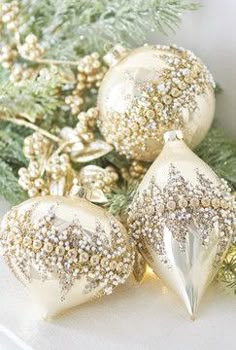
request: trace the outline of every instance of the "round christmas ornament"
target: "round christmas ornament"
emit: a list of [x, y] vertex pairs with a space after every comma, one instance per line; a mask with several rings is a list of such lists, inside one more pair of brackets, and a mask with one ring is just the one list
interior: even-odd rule
[[134, 253], [132, 245], [129, 241], [125, 228], [110, 214], [104, 210], [82, 198], [69, 198], [57, 196], [49, 196], [30, 199], [17, 206], [12, 208], [5, 216], [2, 222], [0, 240], [5, 260], [12, 271], [25, 286], [35, 302], [39, 305], [42, 317], [47, 318], [57, 315], [70, 308], [88, 301], [96, 297], [111, 293], [114, 288], [125, 281], [131, 272], [134, 259]]
[[164, 134], [165, 146], [157, 159], [152, 165], [141, 183], [130, 208], [129, 217], [129, 228], [138, 248], [155, 273], [170, 287], [177, 293], [184, 303], [190, 315], [194, 318], [200, 300], [209, 283], [213, 280], [226, 253], [233, 233], [235, 215], [233, 198], [225, 181], [218, 178], [212, 170], [186, 146], [182, 139], [182, 131], [171, 131]]
[[183, 130], [186, 142], [191, 148], [195, 146], [204, 138], [213, 120], [215, 106], [214, 87], [214, 81], [204, 64], [191, 51], [173, 46], [145, 46], [129, 52], [120, 46], [116, 46], [104, 59], [111, 66], [101, 84], [98, 97], [98, 104], [99, 114], [98, 125], [106, 141], [114, 145], [117, 151], [129, 158], [145, 161], [153, 161], [160, 152], [163, 145], [163, 135], [166, 131], [179, 128]]

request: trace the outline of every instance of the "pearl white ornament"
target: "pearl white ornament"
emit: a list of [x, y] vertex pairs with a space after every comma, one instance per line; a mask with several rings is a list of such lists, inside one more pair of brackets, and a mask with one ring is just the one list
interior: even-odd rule
[[31, 199], [10, 210], [3, 219], [0, 230], [0, 244], [7, 263], [11, 269], [27, 289], [30, 295], [38, 306], [42, 318], [50, 318], [63, 312], [70, 308], [78, 305], [105, 294], [110, 293], [116, 286], [125, 282], [131, 272], [134, 259], [134, 251], [124, 227], [110, 214], [101, 208], [92, 204], [85, 199], [54, 196], [48, 196]]
[[163, 46], [145, 46], [128, 52], [119, 46], [105, 57], [106, 62], [111, 65], [100, 86], [98, 98], [98, 104], [99, 114], [98, 125], [106, 141], [114, 145], [117, 151], [129, 158], [145, 161], [153, 161], [159, 153], [163, 145], [163, 134], [169, 130], [179, 128], [183, 130], [186, 142], [192, 148], [199, 144], [208, 131], [213, 119], [215, 106], [214, 83], [210, 74], [202, 62], [190, 51], [175, 47]]
[[[129, 219], [129, 229], [141, 253], [156, 274], [163, 279], [163, 282], [177, 293], [183, 302], [192, 318], [195, 317], [199, 303], [207, 287], [215, 276], [226, 253], [230, 242], [233, 230], [235, 217], [234, 201], [229, 188], [225, 182], [219, 179], [212, 169], [193, 153], [181, 139], [181, 132], [172, 131], [165, 134], [165, 145], [159, 156], [149, 169], [142, 181], [130, 208]], [[162, 206], [161, 212], [156, 208]]]

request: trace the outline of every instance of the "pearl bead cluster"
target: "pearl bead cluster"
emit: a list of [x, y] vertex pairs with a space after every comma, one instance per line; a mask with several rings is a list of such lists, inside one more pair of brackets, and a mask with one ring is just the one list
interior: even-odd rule
[[[0, 56], [0, 60], [2, 64], [3, 68], [7, 69], [11, 68], [15, 60], [19, 55], [25, 59], [34, 61], [40, 58], [44, 53], [44, 49], [38, 44], [38, 39], [35, 35], [31, 33], [26, 36], [23, 44], [20, 43], [20, 32], [19, 21], [18, 17], [20, 12], [19, 3], [18, 1], [13, 1], [9, 2], [3, 2], [0, 6], [0, 25], [2, 24], [3, 29], [5, 29], [15, 34], [15, 36], [9, 35], [8, 41], [9, 41], [8, 45], [2, 46]], [[10, 76], [12, 82], [18, 82], [22, 79], [27, 79], [32, 73], [33, 69], [29, 69], [25, 68], [22, 64], [17, 64]]]
[[91, 108], [86, 112], [82, 112], [78, 114], [78, 120], [79, 120], [74, 129], [70, 127], [65, 127], [60, 131], [60, 135], [63, 140], [69, 143], [71, 142], [72, 145], [67, 147], [67, 151], [73, 155], [83, 151], [86, 143], [87, 145], [94, 140], [93, 129], [95, 125], [97, 116], [97, 108]]
[[89, 162], [93, 160], [102, 156], [111, 151], [111, 146], [104, 141], [96, 139], [94, 132], [96, 125], [96, 121], [98, 116], [98, 112], [97, 108], [91, 108], [85, 112], [78, 113], [78, 122], [74, 128], [66, 127], [61, 130], [60, 135], [63, 140], [69, 144], [65, 149], [68, 154], [70, 154], [71, 160], [75, 162]]
[[72, 114], [76, 114], [80, 112], [82, 108], [84, 101], [83, 95], [85, 90], [99, 87], [100, 83], [102, 80], [107, 69], [101, 64], [98, 53], [95, 52], [91, 54], [83, 57], [80, 61], [77, 68], [78, 73], [77, 74], [77, 82], [73, 91], [71, 95], [66, 96], [65, 103], [70, 106]]
[[121, 173], [122, 177], [126, 180], [129, 180], [130, 178], [137, 179], [141, 180], [144, 176], [147, 170], [147, 165], [142, 162], [136, 161], [132, 161], [130, 166], [127, 168], [123, 168], [121, 169]]
[[34, 61], [40, 58], [44, 53], [44, 49], [39, 45], [38, 40], [38, 38], [33, 34], [31, 33], [26, 36], [24, 44], [22, 44], [19, 48], [19, 52], [21, 55], [23, 57], [30, 60]]
[[230, 241], [235, 223], [235, 213], [233, 197], [230, 194], [230, 190], [224, 180], [217, 186], [198, 171], [196, 171], [197, 181], [196, 187], [186, 181], [175, 167], [172, 164], [169, 171], [169, 178], [165, 187], [161, 190], [157, 185], [154, 178], [150, 181], [149, 185], [142, 193], [137, 195], [130, 208], [129, 217], [129, 225], [131, 233], [137, 244], [140, 247], [147, 245], [151, 246], [159, 255], [163, 263], [169, 263], [166, 257], [164, 245], [164, 228], [167, 227], [171, 232], [174, 238], [178, 242], [181, 249], [185, 250], [185, 239], [188, 232], [188, 228], [192, 225], [196, 226], [202, 245], [208, 245], [211, 233], [218, 226], [218, 231], [219, 241], [218, 246], [217, 261], [220, 261], [222, 255]]
[[10, 69], [12, 66], [14, 61], [18, 54], [16, 49], [15, 49], [14, 45], [4, 45], [1, 47], [0, 54], [0, 60], [2, 67], [6, 69]]
[[9, 79], [10, 79], [10, 81], [16, 84], [18, 84], [26, 81], [27, 80], [31, 79], [37, 72], [36, 70], [32, 68], [28, 68], [28, 67], [21, 64], [15, 64], [11, 71]]
[[159, 57], [166, 65], [157, 72], [153, 69], [153, 78], [148, 80], [141, 81], [137, 80], [136, 75], [133, 79], [127, 72], [127, 79], [133, 80], [135, 95], [129, 94], [124, 97], [125, 105], [123, 108], [124, 112], [108, 110], [99, 116], [98, 125], [107, 142], [113, 144], [119, 153], [126, 155], [127, 158], [139, 159], [139, 151], [146, 152], [146, 140], [154, 139], [161, 144], [163, 133], [168, 130], [182, 128], [184, 122], [183, 115], [183, 109], [187, 109], [190, 113], [198, 108], [196, 97], [205, 93], [207, 89], [212, 89], [215, 85], [212, 77], [207, 69], [199, 59], [191, 52], [187, 50], [173, 46], [158, 46], [152, 48], [160, 50]]
[[28, 168], [21, 168], [19, 171], [19, 183], [22, 188], [27, 191], [29, 197], [44, 196], [50, 194], [53, 190], [52, 182], [57, 188], [57, 184], [62, 180], [65, 179], [64, 187], [59, 190], [61, 195], [66, 194], [71, 188], [73, 181], [76, 177], [76, 173], [73, 172], [69, 156], [65, 153], [59, 154], [52, 154], [53, 149], [53, 144], [45, 137], [36, 132], [24, 139], [24, 145], [23, 150], [24, 154], [29, 160], [29, 164]]
[[0, 5], [0, 38], [1, 36], [1, 32], [6, 33], [5, 37], [7, 38], [7, 42], [1, 44], [0, 57], [0, 63], [4, 69], [11, 69], [15, 60], [18, 56], [18, 52], [15, 41], [13, 38], [15, 33], [18, 32], [19, 27], [19, 23], [18, 16], [20, 11], [19, 6], [19, 2], [17, 1], [5, 2], [7, 1], [2, 1]]
[[82, 185], [93, 190], [100, 190], [105, 194], [109, 194], [116, 185], [117, 182], [119, 178], [119, 176], [116, 170], [112, 166], [108, 166], [106, 167], [101, 169], [100, 167], [93, 167], [94, 171], [90, 172], [88, 166], [87, 168], [89, 170], [84, 172], [86, 169], [86, 167], [82, 170], [80, 179]]
[[0, 25], [1, 27], [1, 23], [6, 25], [6, 27], [9, 31], [13, 31], [13, 32], [17, 30], [19, 25], [18, 20], [18, 16], [20, 11], [19, 6], [19, 2], [17, 1], [5, 2], [3, 1], [0, 5]]
[[[25, 138], [23, 150], [26, 157], [29, 161], [28, 169], [24, 167], [19, 170], [19, 184], [27, 192], [29, 197], [44, 196], [49, 194], [58, 195], [84, 196], [87, 193], [98, 199], [94, 191], [98, 194], [97, 190], [102, 191], [103, 195], [100, 192], [99, 198], [105, 200], [104, 194], [109, 194], [115, 185], [118, 179], [118, 175], [115, 169], [109, 166], [104, 169], [96, 166], [90, 171], [90, 166], [83, 167], [78, 171], [73, 170], [71, 161], [74, 157], [79, 155], [79, 151], [83, 156], [83, 150], [90, 145], [85, 143], [85, 130], [82, 126], [90, 127], [94, 126], [96, 118], [97, 111], [95, 108], [81, 114], [81, 118], [75, 129], [69, 128], [64, 128], [61, 132], [62, 142], [71, 142], [72, 146], [65, 147], [64, 152], [68, 153], [56, 154], [54, 144], [48, 139], [37, 132]], [[83, 186], [86, 190], [84, 195], [82, 191]], [[80, 135], [78, 131], [79, 127], [81, 131]], [[91, 151], [88, 156], [91, 158]], [[85, 162], [86, 157], [82, 158]]]
[[[50, 141], [38, 133], [33, 133], [33, 134], [25, 138], [24, 143], [23, 150], [24, 154], [29, 161], [28, 168], [20, 168], [18, 173], [19, 175], [19, 179], [18, 181], [20, 186], [27, 192], [29, 197], [34, 197], [39, 195], [44, 196], [48, 194], [48, 186], [42, 177], [42, 163], [46, 156], [48, 152], [50, 145]], [[41, 161], [39, 160], [41, 157]]]
[[[54, 208], [51, 208], [49, 213], [45, 216], [32, 220], [32, 215], [34, 214], [35, 206], [28, 210], [23, 212], [18, 210], [17, 207], [12, 209], [7, 215], [4, 226], [0, 233], [0, 243], [2, 247], [4, 256], [10, 267], [14, 270], [15, 265], [30, 282], [35, 272], [39, 275], [42, 280], [50, 279], [56, 275], [61, 291], [62, 300], [65, 298], [66, 294], [73, 286], [76, 280], [86, 277], [87, 283], [84, 292], [87, 293], [101, 286], [103, 294], [110, 294], [117, 285], [125, 282], [132, 269], [134, 257], [132, 248], [127, 245], [126, 238], [119, 224], [115, 221], [110, 221], [110, 234], [111, 240], [107, 238], [105, 231], [101, 224], [97, 223], [94, 232], [85, 231], [76, 217], [72, 223], [68, 223], [64, 222], [63, 229], [60, 229], [61, 225], [58, 225], [57, 218], [54, 212]], [[18, 271], [13, 271], [16, 275]]]

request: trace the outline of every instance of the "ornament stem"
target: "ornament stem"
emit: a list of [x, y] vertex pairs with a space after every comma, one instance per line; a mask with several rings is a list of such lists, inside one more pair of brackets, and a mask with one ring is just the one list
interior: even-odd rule
[[163, 136], [165, 144], [169, 142], [177, 141], [182, 140], [183, 140], [184, 136], [183, 137], [183, 132], [180, 130], [173, 130], [165, 132]]
[[33, 60], [26, 56], [21, 56], [26, 60], [39, 64], [43, 64], [56, 65], [65, 65], [78, 66], [79, 62], [80, 61], [70, 61], [62, 60], [46, 59], [37, 59]]
[[57, 143], [60, 143], [61, 139], [56, 136], [41, 128], [27, 121], [20, 119], [3, 116], [0, 116], [0, 120], [1, 120], [14, 123], [14, 124], [26, 127], [38, 132], [44, 136]]
[[103, 58], [104, 62], [110, 67], [116, 64], [122, 58], [127, 55], [127, 49], [122, 46], [123, 45], [117, 44], [119, 45], [115, 45]]

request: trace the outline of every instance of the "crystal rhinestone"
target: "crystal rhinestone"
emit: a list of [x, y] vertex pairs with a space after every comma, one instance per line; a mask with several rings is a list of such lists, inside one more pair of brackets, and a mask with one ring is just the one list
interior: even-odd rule
[[220, 206], [224, 209], [227, 209], [229, 207], [229, 203], [225, 200], [223, 198], [220, 202]]
[[167, 105], [171, 104], [172, 103], [172, 99], [171, 96], [167, 95], [165, 95], [162, 99], [163, 102]]
[[94, 266], [98, 265], [100, 260], [100, 259], [99, 255], [93, 255], [90, 259], [91, 264]]
[[81, 263], [83, 263], [87, 262], [89, 258], [89, 254], [85, 252], [83, 252], [80, 254], [80, 258], [79, 259]]
[[198, 207], [200, 203], [198, 199], [199, 198], [191, 198], [190, 201], [190, 206], [193, 208], [197, 208]]
[[171, 210], [175, 210], [176, 208], [176, 202], [172, 200], [170, 200], [169, 202], [168, 200], [166, 207], [167, 205], [167, 209]]
[[186, 89], [187, 86], [185, 82], [183, 81], [181, 81], [178, 85], [178, 87], [182, 90]]
[[151, 119], [155, 116], [155, 112], [154, 111], [150, 109], [151, 110], [147, 110], [146, 114], [147, 118]]
[[57, 255], [62, 256], [64, 254], [65, 250], [66, 249], [62, 246], [57, 246], [57, 247], [55, 251]]
[[54, 248], [52, 243], [48, 242], [44, 245], [44, 248], [47, 253], [51, 253], [52, 252]]
[[37, 250], [41, 249], [42, 247], [42, 242], [39, 240], [35, 240], [33, 243], [33, 248]]
[[109, 265], [109, 266], [111, 270], [115, 270], [117, 266], [117, 265], [116, 261], [111, 261]]
[[201, 203], [203, 207], [209, 207], [211, 202], [211, 201], [208, 197], [204, 197], [201, 199]]
[[190, 75], [186, 75], [184, 78], [184, 81], [189, 84], [192, 84], [193, 83], [193, 79]]
[[69, 250], [67, 254], [68, 257], [72, 259], [75, 259], [77, 256], [77, 250], [73, 248]]
[[14, 239], [15, 243], [18, 244], [22, 242], [22, 236], [19, 234], [17, 234]]
[[159, 202], [156, 206], [156, 211], [159, 213], [163, 213], [165, 209], [165, 208], [164, 204], [160, 203]]
[[201, 72], [201, 68], [197, 65], [194, 65], [191, 71], [191, 73], [192, 77], [197, 78], [198, 74]]
[[154, 207], [150, 205], [150, 207], [149, 205], [146, 209], [146, 211], [149, 215], [153, 215], [155, 212], [155, 208]]
[[117, 272], [121, 272], [123, 269], [123, 264], [124, 263], [121, 262], [117, 263], [116, 268]]
[[176, 88], [172, 88], [170, 93], [172, 93], [170, 94], [174, 97], [178, 97], [180, 94], [180, 90]]
[[163, 108], [163, 104], [161, 103], [156, 103], [154, 107], [156, 111], [161, 111]]
[[106, 258], [102, 258], [100, 264], [101, 262], [101, 266], [104, 267], [108, 264], [108, 259]]
[[178, 204], [180, 208], [184, 208], [187, 207], [188, 203], [189, 202], [185, 199], [183, 198], [179, 200], [178, 203]]
[[217, 208], [220, 206], [220, 200], [217, 198], [213, 198], [211, 201], [211, 203], [212, 207], [216, 209]]

